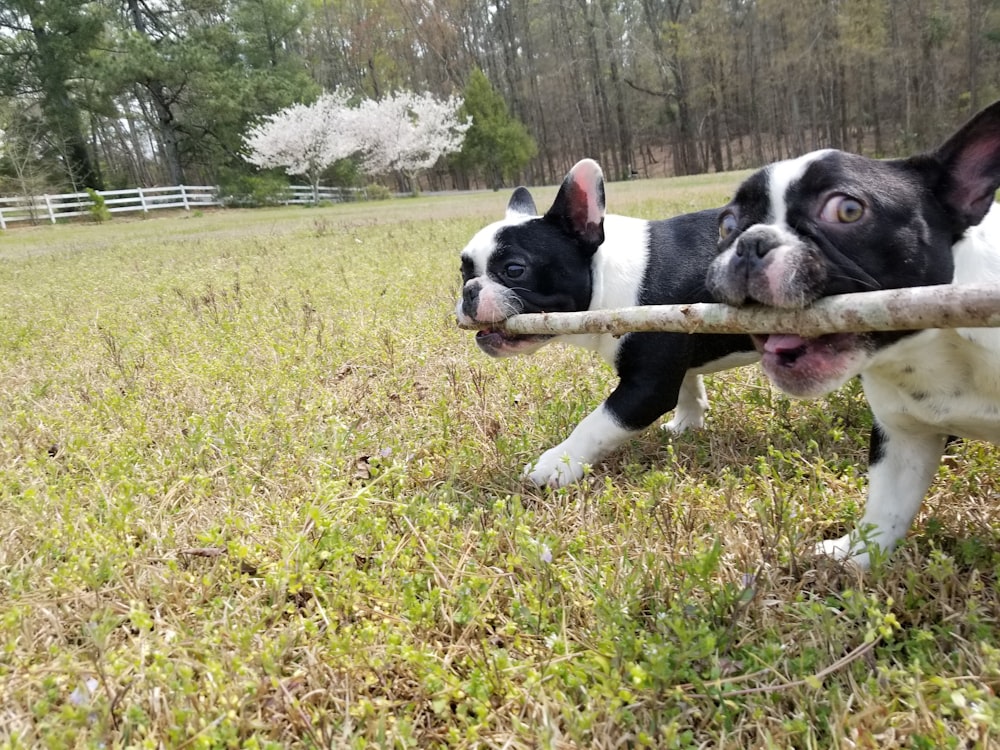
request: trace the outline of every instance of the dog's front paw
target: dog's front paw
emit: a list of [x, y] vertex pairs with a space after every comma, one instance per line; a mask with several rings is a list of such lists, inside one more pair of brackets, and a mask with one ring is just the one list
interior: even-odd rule
[[583, 477], [585, 470], [585, 463], [573, 458], [557, 446], [544, 453], [535, 464], [526, 466], [522, 476], [537, 486], [542, 487], [546, 486], [556, 488], [566, 486], [575, 482]]
[[848, 534], [836, 539], [826, 540], [816, 545], [814, 552], [819, 555], [824, 555], [839, 561], [845, 562], [855, 566], [862, 570], [870, 569], [871, 560], [866, 543], [854, 534]]
[[661, 425], [661, 429], [674, 435], [679, 435], [688, 430], [695, 430], [704, 428], [704, 412], [683, 412], [678, 409], [672, 419]]
[[700, 429], [704, 427], [705, 418], [709, 408], [709, 404], [704, 385], [702, 376], [687, 373], [677, 394], [677, 401], [672, 419], [662, 425], [662, 430], [678, 435], [690, 429]]

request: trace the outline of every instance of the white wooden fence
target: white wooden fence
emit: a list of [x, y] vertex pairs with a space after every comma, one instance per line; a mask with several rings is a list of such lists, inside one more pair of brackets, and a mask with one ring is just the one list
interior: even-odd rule
[[[182, 186], [178, 186], [96, 191], [103, 198], [108, 211], [112, 213], [139, 211], [146, 213], [154, 209], [182, 208], [189, 211], [193, 208], [221, 205], [218, 196], [218, 188], [213, 186]], [[0, 198], [0, 229], [5, 229], [10, 222], [47, 220], [54, 224], [60, 218], [84, 216], [89, 214], [94, 204], [89, 194], [85, 192], [66, 194]]]
[[303, 205], [326, 201], [327, 202], [347, 202], [367, 199], [367, 192], [365, 188], [349, 188], [327, 187], [321, 186], [317, 188], [315, 195], [312, 186], [290, 185], [287, 190], [287, 195], [281, 202], [286, 205], [293, 204]]
[[[105, 205], [110, 213], [141, 211], [145, 213], [155, 209], [182, 208], [189, 211], [193, 208], [224, 205], [217, 186], [178, 186], [95, 191], [104, 198]], [[20, 221], [48, 221], [54, 224], [60, 218], [87, 216], [95, 204], [87, 192], [36, 196], [0, 197], [0, 230], [6, 229], [9, 223]], [[280, 200], [282, 204], [310, 205], [319, 202], [348, 202], [368, 199], [367, 189], [363, 188], [320, 187], [314, 192], [311, 186], [291, 185]]]

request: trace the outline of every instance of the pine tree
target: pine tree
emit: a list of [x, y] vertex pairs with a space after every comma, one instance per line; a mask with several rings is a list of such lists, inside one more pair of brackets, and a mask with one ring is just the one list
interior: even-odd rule
[[465, 169], [480, 171], [495, 190], [499, 189], [506, 181], [515, 179], [517, 175], [535, 155], [537, 151], [536, 143], [523, 124], [511, 115], [503, 98], [492, 86], [484, 73], [478, 67], [472, 71], [464, 93], [464, 103], [459, 115], [472, 117], [472, 125], [467, 132], [458, 163]]

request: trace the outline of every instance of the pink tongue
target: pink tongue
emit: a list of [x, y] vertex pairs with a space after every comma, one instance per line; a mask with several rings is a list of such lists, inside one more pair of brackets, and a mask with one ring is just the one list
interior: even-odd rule
[[797, 349], [805, 345], [806, 341], [800, 336], [792, 334], [773, 334], [768, 336], [764, 344], [764, 352], [779, 354], [785, 351], [789, 351]]

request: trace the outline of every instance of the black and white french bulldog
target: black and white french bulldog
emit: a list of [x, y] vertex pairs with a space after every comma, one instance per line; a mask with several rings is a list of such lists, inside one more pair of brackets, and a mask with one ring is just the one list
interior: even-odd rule
[[[703, 211], [656, 222], [605, 214], [604, 180], [599, 164], [586, 158], [575, 165], [567, 175], [549, 211], [539, 217], [532, 197], [524, 187], [514, 190], [504, 219], [481, 229], [461, 252], [463, 290], [455, 311], [461, 325], [499, 323], [518, 313], [579, 311], [651, 304], [691, 303], [710, 300], [705, 285], [705, 273], [716, 252], [718, 209]], [[525, 468], [525, 476], [538, 486], [563, 486], [582, 478], [585, 465], [595, 463], [676, 406], [674, 417], [663, 427], [675, 433], [702, 426], [708, 405], [701, 375], [757, 361], [758, 356], [748, 335], [691, 335], [672, 333], [633, 333], [618, 338], [607, 334], [560, 335], [512, 335], [490, 328], [478, 332], [475, 339], [482, 350], [493, 357], [532, 353], [553, 340], [594, 350], [615, 367], [620, 381], [610, 396], [575, 428], [568, 438]]]
[[[1000, 101], [975, 116], [935, 151], [901, 160], [877, 161], [829, 149], [771, 165], [747, 179], [719, 216], [720, 252], [708, 271], [707, 285], [717, 300], [733, 305], [758, 304], [782, 308], [801, 308], [822, 297], [843, 293], [939, 284], [995, 281], [1000, 294], [1000, 207], [993, 201], [1000, 182]], [[812, 338], [780, 333], [754, 337], [766, 375], [780, 388], [795, 397], [814, 397], [832, 391], [859, 373], [875, 420], [870, 446], [869, 492], [866, 509], [855, 531], [820, 545], [820, 551], [868, 568], [873, 548], [886, 553], [905, 535], [934, 476], [949, 435], [1000, 442], [1000, 329], [936, 330], [828, 335]]]

